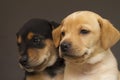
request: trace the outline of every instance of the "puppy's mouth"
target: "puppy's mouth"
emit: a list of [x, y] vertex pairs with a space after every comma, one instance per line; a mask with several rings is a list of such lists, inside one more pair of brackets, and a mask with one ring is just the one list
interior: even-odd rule
[[62, 57], [71, 58], [75, 59], [80, 58], [78, 59], [82, 58], [86, 58], [84, 57], [88, 55], [88, 53], [86, 52], [82, 55], [72, 55], [67, 53], [63, 54], [62, 53]]
[[41, 71], [42, 71], [47, 63], [47, 59], [44, 59], [43, 62], [40, 63], [40, 64], [33, 66], [35, 65], [30, 66], [32, 65], [27, 64], [23, 66], [24, 65], [20, 64], [20, 67], [25, 70], [29, 72], [33, 72], [38, 70]]
[[80, 64], [83, 64], [88, 60], [89, 56], [87, 52], [81, 55], [73, 55], [67, 54], [63, 55], [63, 58], [68, 62]]

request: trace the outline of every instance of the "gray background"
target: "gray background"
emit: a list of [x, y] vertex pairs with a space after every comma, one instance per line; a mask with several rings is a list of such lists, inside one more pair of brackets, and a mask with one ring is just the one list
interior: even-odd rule
[[[21, 26], [28, 20], [32, 18], [41, 18], [50, 20], [54, 20], [58, 22], [59, 22], [65, 17], [75, 11], [82, 10], [88, 10], [93, 11], [108, 19], [115, 25], [118, 30], [120, 30], [120, 0], [0, 0], [0, 80], [23, 80], [24, 73], [19, 67], [17, 63], [18, 54], [17, 50], [16, 41], [16, 33]], [[120, 66], [120, 40], [112, 49], [116, 56]]]

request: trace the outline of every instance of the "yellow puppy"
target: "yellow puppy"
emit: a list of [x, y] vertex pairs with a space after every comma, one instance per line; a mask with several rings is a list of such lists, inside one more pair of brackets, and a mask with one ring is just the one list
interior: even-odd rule
[[118, 30], [114, 28], [114, 26], [107, 20], [103, 18], [97, 14], [93, 12], [87, 11], [77, 11], [79, 12], [75, 12], [68, 16], [62, 21], [60, 26], [56, 29], [53, 32], [53, 36], [54, 42], [56, 46], [60, 45], [59, 49], [60, 53], [61, 56], [65, 59], [66, 63], [65, 71], [64, 76], [64, 80], [119, 80], [119, 72], [117, 63], [115, 58], [112, 53], [110, 49], [120, 38], [120, 34]]

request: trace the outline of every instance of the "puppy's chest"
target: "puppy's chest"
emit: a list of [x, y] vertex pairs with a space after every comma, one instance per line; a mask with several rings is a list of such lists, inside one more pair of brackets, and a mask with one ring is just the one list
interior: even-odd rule
[[116, 74], [106, 73], [96, 73], [92, 74], [81, 74], [73, 75], [75, 74], [69, 75], [65, 75], [65, 76], [64, 80], [118, 80], [118, 76]]

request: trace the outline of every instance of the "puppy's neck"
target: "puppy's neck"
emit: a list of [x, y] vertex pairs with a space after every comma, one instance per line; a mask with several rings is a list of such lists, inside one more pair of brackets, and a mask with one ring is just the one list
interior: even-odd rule
[[[26, 72], [25, 79], [23, 80], [49, 80], [50, 77], [48, 75], [45, 71], [40, 71], [42, 72], [36, 72], [30, 73]], [[45, 76], [46, 76], [46, 77], [45, 78]]]
[[[66, 61], [65, 75], [64, 74], [65, 78], [64, 80], [86, 80], [87, 77], [87, 80], [95, 80], [93, 79], [98, 80], [104, 80], [102, 79], [95, 79], [94, 76], [101, 77], [101, 75], [105, 74], [109, 74], [108, 75], [112, 73], [113, 75], [118, 73], [117, 63], [113, 55], [110, 50], [107, 50], [107, 51], [100, 53], [97, 55], [89, 59], [88, 62], [82, 63], [84, 64], [79, 63], [69, 62]], [[74, 79], [72, 78], [73, 76], [74, 78]], [[102, 55], [105, 54], [104, 56]], [[100, 56], [102, 57], [99, 57]], [[99, 60], [96, 60], [97, 59]], [[94, 61], [95, 60], [97, 61]]]
[[49, 70], [52, 72], [50, 72], [47, 70], [42, 71], [40, 72], [30, 73], [26, 73], [25, 79], [23, 80], [58, 80], [63, 78], [63, 68], [59, 69], [59, 67], [57, 72], [54, 68], [54, 71], [53, 69]]
[[33, 73], [26, 72], [26, 75], [24, 80], [59, 80], [63, 79], [64, 68], [65, 64], [64, 66], [64, 60], [60, 58], [58, 58], [54, 65], [48, 67], [44, 70], [39, 72], [31, 72]]

